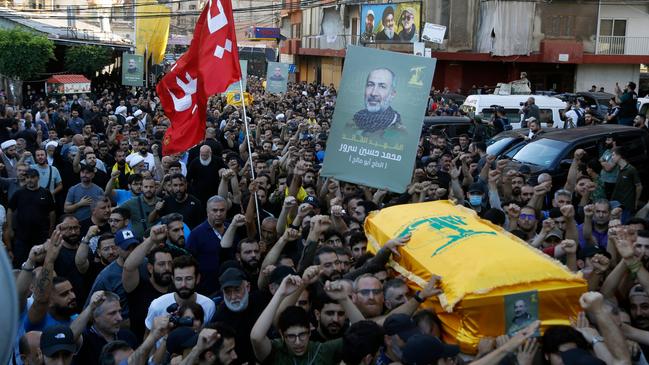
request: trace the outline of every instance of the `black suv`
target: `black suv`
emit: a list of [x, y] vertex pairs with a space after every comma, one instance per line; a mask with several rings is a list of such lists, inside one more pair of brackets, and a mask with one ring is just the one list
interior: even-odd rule
[[587, 154], [584, 161], [600, 157], [604, 149], [604, 141], [609, 136], [613, 136], [618, 146], [623, 146], [627, 148], [630, 156], [628, 162], [638, 169], [643, 186], [643, 197], [649, 189], [649, 169], [645, 168], [649, 165], [649, 135], [646, 131], [633, 127], [618, 125], [603, 125], [564, 129], [558, 129], [546, 132], [538, 139], [526, 144], [513, 155], [511, 165], [516, 168], [525, 165], [529, 166], [532, 173], [535, 177], [544, 172], [551, 174], [553, 178], [553, 187], [564, 186], [574, 151], [582, 148]]

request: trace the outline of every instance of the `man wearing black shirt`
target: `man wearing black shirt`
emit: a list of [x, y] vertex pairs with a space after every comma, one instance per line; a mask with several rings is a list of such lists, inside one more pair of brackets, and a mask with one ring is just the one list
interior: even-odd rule
[[171, 176], [172, 190], [172, 194], [166, 198], [161, 202], [157, 203], [155, 208], [149, 216], [149, 222], [153, 223], [160, 217], [172, 213], [178, 213], [182, 215], [184, 223], [191, 229], [192, 229], [204, 221], [206, 217], [206, 212], [201, 202], [195, 197], [187, 193], [187, 179], [181, 174], [175, 174]]
[[212, 153], [211, 147], [207, 145], [203, 145], [200, 149], [200, 153], [197, 158], [190, 162], [187, 173], [187, 179], [190, 190], [200, 201], [206, 201], [212, 196], [218, 194], [218, 188], [220, 180], [219, 171], [226, 168], [226, 167], [221, 157]]
[[[129, 304], [131, 328], [136, 335], [138, 339], [142, 339], [145, 332], [145, 320], [150, 305], [153, 300], [169, 292], [169, 288], [172, 282], [173, 260], [171, 253], [167, 248], [161, 247], [152, 248], [166, 239], [166, 226], [154, 226], [151, 233], [154, 239], [146, 240], [140, 245], [134, 249], [125, 262], [122, 277], [122, 282]], [[145, 254], [147, 259], [147, 269], [150, 275], [148, 280], [142, 280], [138, 269], [145, 258]]]
[[99, 234], [111, 232], [110, 226], [108, 222], [111, 212], [111, 205], [110, 201], [107, 197], [103, 197], [103, 198], [93, 201], [91, 205], [91, 217], [80, 222], [81, 228], [81, 235], [85, 236], [89, 228], [94, 225], [99, 227]]
[[25, 188], [17, 191], [11, 198], [9, 202], [7, 214], [7, 219], [10, 232], [15, 232], [15, 241], [13, 247], [14, 259], [18, 266], [27, 259], [31, 247], [37, 244], [44, 243], [54, 226], [55, 220], [55, 206], [53, 198], [49, 191], [39, 187], [39, 172], [35, 169], [28, 169], [25, 174]]

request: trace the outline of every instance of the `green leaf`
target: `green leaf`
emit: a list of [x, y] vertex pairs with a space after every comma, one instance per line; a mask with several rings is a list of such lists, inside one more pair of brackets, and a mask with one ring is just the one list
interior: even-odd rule
[[65, 53], [65, 66], [68, 71], [75, 73], [80, 73], [85, 75], [90, 78], [94, 77], [96, 72], [113, 62], [112, 54], [110, 50], [104, 47], [85, 45], [80, 46], [74, 46], [67, 49]]
[[0, 74], [25, 80], [33, 78], [38, 78], [40, 74], [45, 72], [47, 63], [50, 59], [55, 59], [54, 54], [54, 43], [45, 37], [23, 29], [13, 28], [15, 29], [4, 30], [0, 29]]

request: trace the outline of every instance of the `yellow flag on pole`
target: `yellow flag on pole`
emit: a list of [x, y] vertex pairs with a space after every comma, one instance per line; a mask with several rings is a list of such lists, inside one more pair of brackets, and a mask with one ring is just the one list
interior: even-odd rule
[[151, 55], [152, 60], [155, 65], [161, 63], [164, 57], [169, 36], [170, 18], [170, 10], [167, 6], [157, 4], [157, 2], [150, 0], [142, 0], [136, 2], [136, 54], [143, 55], [146, 53]]

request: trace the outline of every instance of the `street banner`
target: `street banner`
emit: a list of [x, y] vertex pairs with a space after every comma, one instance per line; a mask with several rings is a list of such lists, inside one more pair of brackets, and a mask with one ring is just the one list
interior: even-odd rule
[[398, 274], [408, 279], [407, 283], [413, 292], [422, 289], [434, 274], [441, 277], [441, 294], [426, 301], [422, 307], [433, 309], [442, 323], [443, 337], [446, 341], [459, 344], [463, 352], [474, 354], [481, 338], [515, 333], [534, 320], [540, 320], [542, 331], [553, 325], [570, 325], [570, 319], [580, 312], [579, 298], [588, 288], [581, 274], [573, 273], [560, 263], [500, 227], [478, 217], [474, 210], [447, 201], [436, 201], [424, 203], [399, 205], [372, 212], [363, 223], [368, 240], [368, 252], [376, 253], [388, 240], [410, 234], [410, 240], [388, 264]]
[[403, 2], [401, 3], [377, 4], [365, 4], [361, 5], [361, 41], [365, 43], [385, 43], [393, 42], [410, 43], [419, 41], [419, 37], [421, 20], [421, 2]]
[[127, 86], [143, 86], [144, 64], [144, 59], [142, 55], [128, 54], [124, 53], [122, 56], [122, 85]]
[[349, 46], [347, 52], [330, 134], [328, 140], [324, 164], [321, 175], [334, 177], [341, 180], [373, 187], [384, 188], [396, 192], [404, 192], [411, 179], [420, 134], [436, 63], [435, 59], [363, 47]]
[[268, 62], [266, 80], [266, 92], [276, 94], [285, 93], [287, 89], [287, 84], [289, 69], [290, 64], [286, 64], [277, 62]]
[[170, 24], [170, 14], [171, 10], [165, 5], [158, 4], [156, 0], [137, 0], [136, 37], [136, 54], [143, 55], [146, 53], [152, 58], [152, 64], [159, 64], [163, 61], [169, 36]]
[[[247, 67], [248, 61], [246, 60], [239, 60], [241, 72], [242, 77], [240, 78], [242, 81], [243, 85], [242, 85], [244, 92], [245, 92], [247, 85]], [[240, 87], [238, 79], [237, 81], [229, 85], [226, 91], [226, 93], [235, 92], [240, 92]]]

